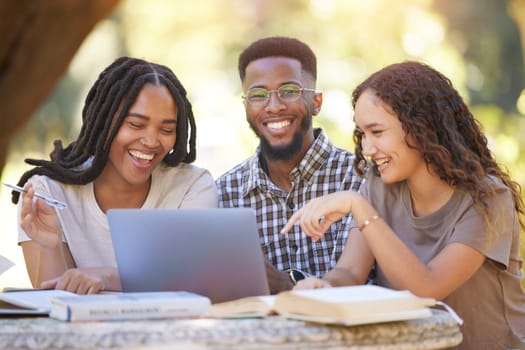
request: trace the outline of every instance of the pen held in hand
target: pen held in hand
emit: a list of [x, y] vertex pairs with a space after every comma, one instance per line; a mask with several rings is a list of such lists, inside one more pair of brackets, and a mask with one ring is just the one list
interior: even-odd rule
[[[57, 200], [43, 195], [35, 192], [34, 196], [43, 200], [48, 205], [54, 208], [59, 209], [64, 209], [68, 206], [66, 204], [62, 202]], [[22, 193], [26, 193], [27, 192], [24, 188], [17, 186], [5, 183], [3, 184], [15, 191]]]

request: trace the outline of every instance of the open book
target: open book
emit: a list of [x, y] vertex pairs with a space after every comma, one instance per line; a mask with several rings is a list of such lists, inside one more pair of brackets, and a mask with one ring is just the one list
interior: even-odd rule
[[435, 300], [431, 298], [420, 298], [407, 291], [399, 291], [372, 285], [352, 286], [282, 292], [274, 296], [250, 297], [223, 303], [213, 304], [208, 312], [211, 317], [232, 318], [263, 316], [273, 313], [277, 313], [283, 317], [328, 324], [334, 324], [353, 325], [413, 319], [432, 316], [430, 307], [435, 305]]
[[41, 315], [48, 315], [51, 309], [51, 299], [56, 297], [75, 296], [77, 295], [70, 292], [59, 290], [50, 290], [28, 289], [26, 290], [21, 290], [5, 291], [0, 293], [0, 315], [32, 315], [36, 316]]

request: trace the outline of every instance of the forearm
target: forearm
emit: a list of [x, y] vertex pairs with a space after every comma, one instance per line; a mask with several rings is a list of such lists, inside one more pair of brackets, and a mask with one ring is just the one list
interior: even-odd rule
[[32, 241], [22, 243], [22, 247], [27, 270], [33, 287], [39, 288], [42, 282], [62, 275], [66, 270], [74, 267], [74, 264], [68, 250], [67, 245], [62, 243], [55, 247], [43, 247], [37, 243]]
[[336, 287], [337, 286], [343, 286], [363, 284], [366, 281], [362, 281], [355, 275], [349, 270], [344, 268], [339, 267], [335, 267], [335, 268], [329, 271], [322, 279], [327, 282], [332, 286]]
[[293, 288], [293, 284], [288, 273], [279, 270], [275, 268], [269, 260], [265, 257], [264, 259], [265, 267], [269, 288], [271, 294], [275, 294], [282, 291], [289, 290]]
[[417, 295], [425, 297], [441, 297], [436, 292], [437, 283], [434, 277], [434, 273], [428, 266], [421, 262], [395, 234], [388, 225], [381, 220], [376, 223], [376, 224], [365, 229], [363, 233], [375, 257], [378, 264], [387, 278], [394, 288], [399, 289], [406, 289], [411, 291]]
[[281, 273], [273, 275], [269, 282], [270, 294], [274, 294], [278, 293], [282, 291], [290, 290], [293, 288], [293, 284], [287, 272], [281, 272]]
[[385, 221], [380, 217], [374, 219], [377, 214], [374, 208], [370, 205], [366, 199], [362, 198], [356, 200], [352, 205], [354, 218], [360, 226], [360, 230], [370, 249], [377, 262], [393, 287], [400, 289], [407, 289], [420, 296], [435, 296], [435, 283], [433, 276], [432, 270], [419, 259], [399, 238]]

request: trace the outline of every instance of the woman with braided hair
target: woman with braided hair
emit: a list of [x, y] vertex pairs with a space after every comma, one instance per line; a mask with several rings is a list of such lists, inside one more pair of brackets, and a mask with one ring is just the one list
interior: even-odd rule
[[[107, 209], [116, 208], [154, 208], [217, 207], [217, 194], [213, 178], [207, 170], [190, 165], [196, 158], [195, 144], [196, 128], [192, 108], [182, 84], [168, 67], [129, 57], [121, 57], [108, 66], [100, 75], [88, 93], [82, 113], [82, 126], [78, 138], [64, 148], [59, 140], [55, 141], [55, 147], [48, 160], [25, 159], [27, 163], [36, 166], [23, 174], [18, 184], [27, 190], [19, 204], [19, 243], [22, 247], [29, 276], [34, 287], [62, 289], [82, 294], [121, 289], [106, 216]], [[35, 191], [67, 203], [67, 209], [57, 211], [35, 196]], [[19, 192], [13, 192], [13, 203], [19, 203]]]

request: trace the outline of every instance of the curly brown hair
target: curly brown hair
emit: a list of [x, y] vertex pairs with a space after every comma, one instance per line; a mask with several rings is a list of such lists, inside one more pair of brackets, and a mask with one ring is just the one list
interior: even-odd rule
[[[494, 187], [486, 180], [486, 176], [492, 176], [500, 180], [511, 192], [520, 221], [521, 228], [525, 228], [523, 218], [525, 211], [520, 185], [511, 179], [507, 172], [498, 165], [488, 147], [482, 128], [448, 78], [428, 65], [418, 62], [409, 61], [390, 65], [374, 73], [358, 86], [351, 95], [354, 108], [358, 99], [365, 90], [370, 90], [398, 116], [407, 137], [411, 135], [428, 167], [444, 181], [455, 188], [471, 194], [476, 206], [482, 209], [484, 217], [488, 222], [488, 210], [482, 200], [484, 196], [495, 193]], [[358, 174], [363, 174], [368, 165], [362, 151], [361, 142], [362, 134], [356, 130], [354, 136], [356, 160], [354, 166]], [[414, 147], [405, 138], [409, 147]]]

